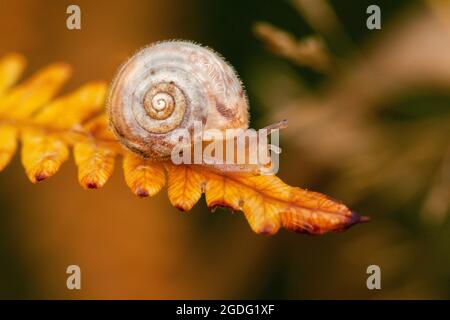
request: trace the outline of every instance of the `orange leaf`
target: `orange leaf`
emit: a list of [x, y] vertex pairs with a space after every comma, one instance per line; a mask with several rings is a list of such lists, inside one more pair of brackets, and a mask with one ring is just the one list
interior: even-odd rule
[[127, 184], [134, 194], [140, 197], [144, 197], [156, 195], [164, 186], [166, 182], [166, 180], [164, 168], [161, 163], [141, 158], [141, 157], [130, 152], [126, 152], [124, 156], [123, 168], [125, 177], [126, 184]]
[[59, 169], [63, 162], [65, 162], [68, 158], [69, 150], [66, 144], [61, 140], [52, 136], [43, 133], [36, 130], [29, 129], [22, 132], [22, 163], [31, 182], [36, 183], [54, 175]]
[[0, 127], [0, 171], [4, 169], [8, 165], [14, 154], [16, 150], [17, 146], [17, 129], [12, 126], [6, 125]]
[[205, 181], [204, 176], [197, 170], [193, 170], [194, 166], [189, 166], [181, 165], [177, 166], [167, 162], [166, 168], [168, 172], [168, 197], [173, 206], [182, 211], [189, 211], [198, 201], [202, 195]]
[[[38, 72], [21, 85], [10, 89], [21, 73], [25, 62], [21, 56], [10, 55], [0, 61], [0, 171], [8, 164], [16, 149], [19, 133], [22, 141], [21, 160], [29, 179], [34, 183], [52, 176], [69, 157], [69, 146], [73, 146], [79, 181], [84, 188], [101, 188], [112, 175], [116, 156], [120, 154], [124, 156], [123, 167], [126, 184], [138, 196], [143, 197], [155, 195], [165, 186], [167, 173], [168, 196], [172, 205], [183, 211], [189, 211], [198, 201], [204, 192], [208, 208], [226, 207], [234, 211], [242, 211], [255, 233], [270, 235], [275, 233], [282, 227], [299, 232], [315, 234], [342, 230], [356, 223], [368, 220], [350, 211], [347, 207], [321, 194], [289, 186], [275, 176], [263, 176], [252, 173], [239, 173], [227, 171], [229, 166], [183, 165], [176, 166], [169, 162], [158, 162], [145, 159], [123, 148], [109, 129], [107, 114], [102, 112], [106, 91], [106, 84], [102, 82], [88, 83], [72, 93], [51, 101], [70, 73], [70, 68], [64, 64], [54, 64]], [[251, 167], [245, 166], [246, 169], [258, 169]]]
[[169, 199], [173, 205], [183, 211], [189, 210], [199, 199], [202, 193], [205, 192], [208, 206], [213, 209], [218, 206], [243, 211], [251, 227], [256, 233], [271, 235], [277, 232], [281, 226], [294, 231], [313, 234], [322, 234], [326, 232], [343, 230], [356, 223], [366, 221], [365, 217], [361, 217], [351, 211], [345, 206], [319, 193], [312, 192], [289, 186], [275, 176], [262, 176], [239, 173], [225, 173], [209, 169], [203, 166], [185, 165], [176, 166], [172, 164], [167, 164], [169, 179], [168, 185]]
[[115, 156], [115, 152], [112, 151], [105, 147], [98, 146], [93, 142], [81, 142], [74, 145], [74, 156], [75, 162], [78, 167], [78, 178], [81, 185], [87, 189], [95, 189], [103, 187], [112, 174], [114, 168]]
[[101, 82], [93, 82], [85, 85], [73, 92], [63, 97], [56, 99], [43, 108], [33, 119], [36, 124], [47, 125], [53, 128], [66, 129], [73, 127], [82, 123], [87, 119], [91, 118], [93, 114], [102, 110], [106, 94], [107, 87], [105, 83]]
[[0, 114], [7, 114], [10, 119], [24, 119], [30, 116], [35, 111], [49, 101], [66, 80], [70, 74], [70, 67], [65, 64], [54, 64], [40, 71], [23, 84], [15, 88], [0, 100]]
[[2, 96], [18, 79], [22, 73], [25, 67], [26, 63], [25, 59], [23, 56], [16, 54], [9, 54], [0, 60], [0, 96]]

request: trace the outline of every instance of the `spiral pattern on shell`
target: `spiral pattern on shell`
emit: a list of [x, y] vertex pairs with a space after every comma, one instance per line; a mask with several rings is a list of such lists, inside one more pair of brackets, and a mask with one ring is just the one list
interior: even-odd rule
[[185, 129], [192, 134], [195, 121], [202, 122], [204, 129], [248, 128], [248, 105], [246, 96], [239, 79], [232, 67], [217, 54], [211, 50], [189, 42], [181, 41], [169, 41], [154, 44], [141, 50], [122, 66], [111, 86], [108, 102], [108, 110], [111, 126], [118, 139], [128, 148], [143, 156], [155, 159], [167, 159], [177, 141], [176, 129]]

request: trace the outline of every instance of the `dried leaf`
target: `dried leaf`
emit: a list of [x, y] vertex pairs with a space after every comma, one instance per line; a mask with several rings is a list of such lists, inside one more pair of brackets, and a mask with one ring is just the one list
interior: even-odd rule
[[8, 165], [14, 154], [17, 148], [17, 130], [14, 126], [5, 125], [0, 127], [0, 171], [4, 169]]
[[37, 124], [50, 126], [53, 128], [64, 129], [68, 129], [80, 124], [86, 120], [92, 118], [92, 116], [102, 110], [107, 88], [106, 84], [102, 82], [95, 82], [84, 85], [73, 93], [58, 99], [48, 105], [35, 116], [34, 119]]
[[140, 197], [144, 197], [156, 195], [164, 186], [166, 182], [166, 180], [164, 168], [161, 163], [144, 159], [141, 157], [130, 152], [126, 152], [124, 156], [123, 169], [126, 183], [134, 194]]
[[265, 22], [261, 22], [254, 25], [254, 32], [267, 46], [273, 53], [286, 58], [300, 66], [307, 66], [319, 72], [326, 73], [333, 71], [334, 67], [333, 58], [322, 39], [317, 36], [312, 36], [304, 38], [300, 40], [295, 39], [292, 35]]
[[[22, 73], [26, 63], [23, 56], [16, 54], [10, 54], [0, 60], [0, 101], [1, 101], [6, 91], [13, 85], [14, 85]], [[14, 126], [8, 125], [0, 125], [0, 171], [4, 169], [8, 165], [14, 154], [17, 148], [17, 139], [18, 131]]]
[[116, 153], [106, 147], [99, 146], [93, 141], [88, 142], [80, 142], [75, 144], [74, 149], [74, 156], [75, 162], [78, 167], [78, 178], [81, 185], [87, 189], [95, 189], [103, 187], [112, 174], [114, 167]]
[[49, 101], [53, 97], [70, 75], [70, 67], [65, 64], [53, 64], [38, 72], [23, 84], [15, 88], [0, 100], [0, 115], [7, 113], [9, 119], [25, 119], [31, 115], [35, 111]]
[[0, 60], [0, 97], [13, 85], [14, 85], [22, 73], [25, 67], [26, 63], [25, 58], [20, 55], [16, 54], [10, 54]]
[[101, 188], [112, 175], [116, 156], [123, 155], [123, 168], [126, 183], [133, 193], [140, 197], [153, 196], [163, 188], [167, 180], [169, 201], [181, 211], [189, 211], [205, 193], [207, 205], [212, 209], [219, 206], [229, 208], [234, 211], [243, 211], [253, 230], [261, 234], [275, 234], [281, 226], [294, 231], [316, 234], [344, 229], [358, 222], [366, 221], [345, 207], [321, 194], [288, 186], [275, 176], [263, 176], [252, 173], [229, 172], [205, 165], [175, 165], [168, 161], [160, 162], [145, 159], [123, 148], [109, 129], [107, 116], [104, 107], [106, 84], [102, 82], [88, 83], [72, 93], [50, 101], [70, 74], [70, 68], [64, 64], [54, 64], [42, 70], [17, 87], [9, 89], [20, 73], [24, 64], [20, 57], [12, 55], [0, 61], [0, 94], [4, 92], [0, 99], [0, 170], [7, 165], [14, 154], [19, 136], [22, 143], [22, 162], [28, 177], [34, 183], [52, 176], [69, 157], [69, 149], [72, 145], [80, 184], [87, 189]]
[[55, 174], [63, 163], [68, 159], [69, 153], [68, 147], [64, 142], [57, 138], [32, 129], [27, 129], [22, 132], [22, 163], [31, 182], [35, 183], [48, 178]]
[[178, 166], [167, 164], [166, 166], [168, 173], [168, 193], [169, 199], [173, 206], [182, 211], [189, 211], [199, 200], [202, 194], [203, 183], [205, 182], [204, 176], [197, 170], [193, 170], [193, 167], [182, 165]]
[[320, 234], [330, 231], [340, 231], [354, 224], [365, 220], [349, 210], [346, 206], [334, 201], [322, 194], [288, 186], [275, 176], [259, 176], [250, 174], [234, 173], [225, 173], [194, 165], [189, 166], [185, 165], [176, 166], [167, 162], [169, 198], [173, 205], [183, 211], [189, 211], [205, 191], [207, 206], [212, 209], [216, 207], [225, 207], [235, 211], [243, 211], [251, 227], [256, 233], [272, 235], [278, 231], [281, 226], [294, 231], [313, 234]]

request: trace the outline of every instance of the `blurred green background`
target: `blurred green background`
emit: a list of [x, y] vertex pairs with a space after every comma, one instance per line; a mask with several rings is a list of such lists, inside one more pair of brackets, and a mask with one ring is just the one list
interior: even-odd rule
[[[220, 210], [210, 214], [202, 199], [189, 214], [181, 213], [169, 205], [165, 191], [153, 198], [143, 200], [135, 198], [125, 185], [119, 162], [110, 182], [101, 190], [86, 191], [79, 187], [73, 161], [69, 161], [56, 176], [36, 186], [28, 182], [17, 155], [10, 166], [0, 174], [0, 298], [52, 299], [169, 298], [196, 299], [317, 299], [383, 299], [450, 298], [450, 226], [449, 222], [450, 146], [450, 21], [446, 1], [328, 1], [334, 19], [311, 19], [312, 12], [323, 13], [320, 7], [302, 4], [309, 1], [174, 1], [24, 1], [2, 0], [0, 4], [0, 53], [21, 52], [29, 59], [28, 75], [49, 63], [60, 60], [72, 63], [75, 73], [65, 92], [90, 80], [101, 79], [109, 81], [120, 64], [136, 50], [152, 42], [167, 39], [187, 39], [215, 48], [235, 67], [247, 89], [252, 117], [251, 126], [256, 129], [287, 117], [290, 126], [281, 133], [281, 164], [279, 176], [288, 183], [331, 195], [373, 220], [342, 233], [313, 237], [282, 231], [270, 238], [253, 234], [243, 215]], [[316, 34], [322, 38], [335, 67], [332, 72], [323, 73], [291, 61], [270, 50], [254, 32], [254, 23], [265, 21], [299, 39]], [[79, 4], [82, 14], [82, 30], [70, 31], [65, 28], [66, 9], [69, 4]], [[78, 264], [82, 271], [82, 291], [66, 290], [66, 266]], [[379, 4], [382, 14], [382, 30], [366, 29], [366, 7], [371, 4]], [[366, 268], [372, 264], [380, 265], [382, 290], [368, 290]]]

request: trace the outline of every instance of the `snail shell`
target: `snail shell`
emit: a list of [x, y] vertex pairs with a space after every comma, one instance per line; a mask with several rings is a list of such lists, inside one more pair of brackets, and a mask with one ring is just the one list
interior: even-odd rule
[[213, 129], [241, 128], [246, 129], [248, 125], [248, 102], [240, 80], [232, 67], [221, 56], [209, 49], [186, 41], [169, 41], [152, 44], [138, 52], [121, 67], [111, 86], [108, 102], [110, 124], [117, 137], [126, 147], [142, 156], [160, 160], [169, 158], [175, 143], [176, 129], [183, 128], [192, 133], [195, 121], [201, 121], [204, 130]]

